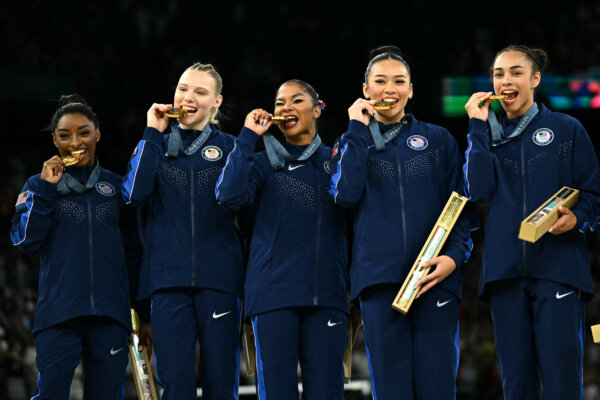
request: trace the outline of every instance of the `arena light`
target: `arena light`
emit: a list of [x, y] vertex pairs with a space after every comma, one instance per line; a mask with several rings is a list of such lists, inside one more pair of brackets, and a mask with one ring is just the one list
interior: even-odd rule
[[[545, 74], [542, 79], [542, 83], [537, 90], [537, 97], [551, 109], [557, 111], [562, 111], [578, 109], [600, 109], [600, 66], [583, 73], [569, 75]], [[442, 78], [442, 112], [445, 117], [466, 117], [466, 112], [464, 106], [473, 93], [481, 91], [493, 91], [492, 83], [490, 77], [486, 75], [479, 75], [475, 76], [450, 76]], [[496, 101], [491, 104], [496, 111], [502, 106]]]

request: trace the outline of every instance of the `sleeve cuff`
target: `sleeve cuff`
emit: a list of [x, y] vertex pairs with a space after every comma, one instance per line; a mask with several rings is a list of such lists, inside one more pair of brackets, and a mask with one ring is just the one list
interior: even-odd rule
[[45, 180], [41, 179], [41, 175], [37, 175], [31, 179], [30, 185], [35, 193], [39, 196], [45, 199], [52, 200], [58, 198], [59, 194], [57, 190], [57, 186], [56, 185]]
[[469, 134], [473, 134], [482, 135], [487, 137], [488, 136], [487, 129], [487, 122], [477, 118], [471, 118], [469, 121]]
[[160, 148], [162, 148], [163, 138], [164, 140], [164, 134], [158, 130], [154, 128], [150, 127], [146, 127], [142, 139], [148, 141], [146, 142], [152, 143]]
[[571, 210], [576, 217], [577, 218], [577, 222], [574, 228], [576, 230], [582, 233], [586, 233], [586, 232], [588, 228], [592, 229], [595, 227], [591, 227], [589, 223], [584, 221], [584, 219], [580, 211], [576, 209]]
[[465, 260], [465, 250], [461, 249], [458, 248], [453, 246], [453, 247], [446, 249], [445, 255], [453, 259], [456, 264], [458, 270]]
[[260, 139], [261, 137], [252, 130], [248, 128], [244, 127], [243, 127], [237, 139], [240, 142], [244, 144], [253, 150], [255, 149], [256, 145]]
[[348, 131], [343, 135], [352, 141], [363, 147], [367, 147], [369, 144], [369, 134], [367, 125], [366, 125], [360, 121], [356, 120], [350, 120], [348, 127]]

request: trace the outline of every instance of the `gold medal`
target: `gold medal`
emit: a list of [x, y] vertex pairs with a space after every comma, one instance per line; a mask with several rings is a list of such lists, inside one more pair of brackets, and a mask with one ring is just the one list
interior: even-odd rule
[[188, 113], [187, 109], [183, 108], [177, 108], [173, 107], [175, 108], [171, 108], [164, 112], [164, 115], [170, 118], [177, 118], [179, 119], [183, 117]]
[[375, 102], [372, 106], [377, 110], [387, 110], [393, 108], [397, 102], [397, 100], [393, 99], [383, 99], [383, 100]]
[[290, 121], [296, 119], [295, 117], [289, 116], [273, 116], [272, 115], [271, 120], [276, 122], [277, 124]]
[[62, 161], [65, 167], [66, 166], [70, 166], [76, 164], [80, 161], [81, 157], [81, 154], [86, 150], [76, 150], [78, 151], [74, 151], [69, 155], [62, 157]]
[[499, 99], [497, 100], [505, 99], [509, 96], [506, 95], [491, 95], [489, 98], [489, 99], [494, 100]]

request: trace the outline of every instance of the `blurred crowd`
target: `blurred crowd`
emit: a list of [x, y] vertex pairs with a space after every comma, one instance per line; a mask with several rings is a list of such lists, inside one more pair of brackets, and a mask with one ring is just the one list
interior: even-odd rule
[[[0, 121], [3, 131], [0, 218], [4, 232], [0, 240], [0, 399], [26, 399], [34, 392], [36, 376], [34, 339], [30, 331], [37, 297], [38, 255], [26, 256], [12, 247], [8, 233], [16, 199], [27, 177], [40, 171], [43, 162], [55, 153], [46, 127], [60, 94], [81, 93], [98, 114], [103, 138], [97, 151], [102, 165], [121, 174], [145, 124], [146, 111], [153, 102], [171, 102], [173, 88], [181, 72], [195, 61], [212, 62], [224, 78], [222, 130], [237, 135], [247, 112], [256, 107], [271, 108], [278, 84], [293, 77], [312, 83], [328, 106], [319, 126], [321, 136], [328, 146], [346, 129], [348, 106], [361, 94], [361, 84], [369, 49], [384, 44], [396, 44], [405, 51], [412, 70], [415, 96], [411, 109], [421, 119], [445, 126], [456, 136], [459, 144], [465, 146], [466, 118], [445, 119], [441, 113], [441, 80], [444, 75], [485, 74], [497, 50], [512, 42], [545, 48], [550, 56], [549, 71], [577, 73], [600, 65], [600, 3], [593, 1], [545, 1], [542, 6], [523, 1], [509, 15], [498, 15], [505, 9], [470, 15], [456, 9], [455, 3], [442, 1], [404, 2], [382, 1], [369, 5], [369, 12], [333, 2], [304, 1], [291, 4], [283, 2], [270, 10], [242, 0], [219, 4], [121, 0], [109, 6], [101, 2], [48, 2], [33, 0], [26, 2], [3, 2], [0, 6], [0, 44], [3, 54], [0, 75], [2, 90]], [[487, 304], [477, 299], [483, 230], [474, 232], [475, 247], [471, 260], [464, 266], [465, 284], [461, 306], [459, 400], [502, 399], [501, 383], [496, 361], [492, 324]], [[592, 344], [589, 325], [600, 324], [600, 295], [586, 304], [584, 376], [585, 399], [600, 400], [600, 344]], [[572, 112], [587, 129], [596, 148], [600, 147], [598, 110]], [[600, 289], [600, 236], [596, 233], [589, 236], [591, 266], [596, 289]], [[368, 367], [361, 335], [354, 351], [353, 379], [368, 379]], [[81, 394], [81, 377], [75, 374], [73, 398]], [[131, 376], [127, 387], [127, 398], [136, 398]], [[254, 380], [242, 376], [240, 383], [252, 385]], [[486, 211], [483, 205], [478, 210], [484, 224]]]

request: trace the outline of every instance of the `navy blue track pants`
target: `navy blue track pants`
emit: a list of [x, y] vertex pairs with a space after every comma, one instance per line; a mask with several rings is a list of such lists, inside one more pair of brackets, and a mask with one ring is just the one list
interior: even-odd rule
[[196, 345], [200, 344], [200, 351], [202, 398], [210, 400], [230, 400], [238, 398], [241, 315], [241, 300], [233, 294], [209, 289], [178, 289], [156, 292], [152, 297], [151, 322], [158, 382], [163, 386], [162, 400], [197, 400], [197, 386], [195, 369]]
[[338, 309], [319, 307], [301, 307], [280, 309], [259, 314], [252, 317], [252, 322], [255, 338], [257, 365], [258, 400], [295, 400], [299, 398], [297, 373], [298, 361], [300, 364], [304, 398], [308, 400], [344, 400], [344, 374], [343, 359], [348, 339], [347, 335], [348, 315]]
[[86, 316], [70, 320], [52, 327], [40, 331], [36, 336], [36, 364], [39, 372], [36, 391], [32, 397], [33, 400], [51, 399], [56, 400], [68, 400], [74, 372], [81, 360], [84, 377], [84, 392], [86, 400], [112, 400], [123, 399], [126, 374], [126, 369], [128, 362], [128, 330], [117, 321], [107, 317]]
[[400, 284], [384, 284], [370, 287], [361, 292], [360, 299], [365, 341], [371, 376], [373, 396], [374, 400], [424, 400], [441, 399], [448, 400], [456, 398], [456, 381], [459, 357], [459, 345], [458, 302], [456, 296], [447, 291], [436, 286], [414, 301], [406, 315], [393, 309], [391, 305], [400, 288]]
[[541, 387], [543, 387], [543, 400], [583, 399], [583, 344], [584, 304], [577, 289], [549, 280], [529, 278], [515, 278], [492, 283], [489, 287], [490, 303], [499, 368], [501, 375], [505, 400], [528, 399], [542, 399]]

